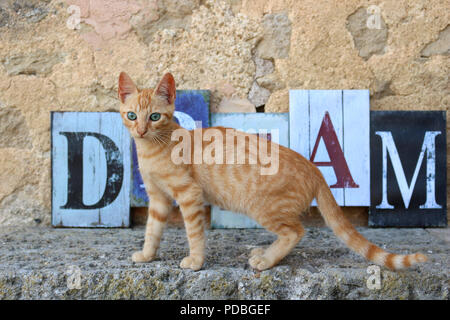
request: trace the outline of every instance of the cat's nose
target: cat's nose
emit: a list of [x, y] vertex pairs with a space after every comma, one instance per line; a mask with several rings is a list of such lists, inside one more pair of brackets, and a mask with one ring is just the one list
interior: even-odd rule
[[139, 134], [141, 138], [147, 133], [147, 129], [142, 130], [138, 129], [137, 130], [138, 135]]

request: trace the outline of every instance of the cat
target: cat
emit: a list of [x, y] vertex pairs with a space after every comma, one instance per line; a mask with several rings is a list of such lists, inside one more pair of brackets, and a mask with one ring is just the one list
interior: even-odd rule
[[[312, 163], [294, 151], [266, 140], [271, 150], [278, 148], [279, 160], [277, 173], [262, 175], [260, 169], [265, 166], [260, 162], [255, 163], [233, 164], [208, 163], [193, 164], [185, 163], [175, 164], [171, 157], [172, 153], [178, 142], [170, 138], [174, 132], [184, 132], [189, 138], [199, 134], [205, 136], [211, 130], [217, 130], [225, 135], [226, 128], [220, 127], [193, 130], [189, 131], [180, 127], [174, 120], [176, 92], [174, 77], [169, 73], [165, 74], [155, 89], [138, 89], [132, 80], [126, 73], [122, 72], [119, 77], [118, 88], [118, 95], [120, 102], [120, 112], [123, 122], [134, 139], [137, 149], [139, 167], [150, 201], [143, 249], [132, 254], [133, 262], [148, 262], [155, 258], [165, 224], [172, 209], [173, 199], [179, 204], [186, 230], [189, 246], [189, 255], [180, 262], [180, 268], [201, 269], [205, 259], [205, 204], [215, 204], [225, 209], [239, 212], [247, 215], [258, 222], [264, 228], [278, 236], [277, 240], [266, 248], [255, 248], [250, 253], [249, 263], [252, 268], [261, 271], [273, 267], [293, 249], [303, 236], [305, 232], [300, 220], [300, 213], [308, 209], [314, 197], [325, 221], [335, 234], [340, 239], [350, 248], [374, 263], [394, 270], [408, 267], [417, 263], [426, 261], [427, 257], [420, 253], [405, 255], [399, 255], [387, 252], [365, 239], [344, 216], [319, 169]], [[230, 128], [237, 135], [250, 135]], [[205, 148], [212, 140], [205, 139], [202, 143]], [[224, 154], [229, 151], [223, 140]]]

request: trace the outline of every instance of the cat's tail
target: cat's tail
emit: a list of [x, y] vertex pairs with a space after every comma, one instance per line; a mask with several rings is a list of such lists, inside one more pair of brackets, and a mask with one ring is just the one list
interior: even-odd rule
[[424, 254], [418, 253], [406, 255], [393, 254], [385, 251], [372, 243], [362, 236], [345, 217], [341, 209], [336, 202], [327, 184], [324, 180], [320, 187], [316, 197], [319, 209], [327, 225], [332, 229], [336, 236], [344, 242], [351, 249], [373, 262], [379, 265], [388, 267], [390, 269], [395, 270], [405, 268], [420, 262], [426, 262], [427, 258]]

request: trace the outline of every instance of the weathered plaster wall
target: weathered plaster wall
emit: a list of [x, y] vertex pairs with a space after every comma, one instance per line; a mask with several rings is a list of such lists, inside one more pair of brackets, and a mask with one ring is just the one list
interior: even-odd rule
[[[369, 88], [371, 92], [371, 109], [376, 110], [446, 110], [450, 104], [449, 72], [450, 64], [450, 6], [448, 1], [400, 1], [396, 0], [374, 1], [351, 0], [339, 1], [309, 0], [228, 0], [223, 2], [206, 0], [5, 0], [0, 3], [0, 225], [27, 224], [50, 224], [50, 110], [108, 111], [119, 108], [116, 98], [117, 78], [120, 71], [127, 71], [140, 86], [153, 86], [166, 71], [172, 71], [180, 89], [210, 89], [213, 93], [213, 110], [235, 103], [240, 108], [264, 107], [267, 112], [288, 112], [288, 89], [302, 89]], [[379, 29], [367, 28], [367, 8], [371, 5], [379, 6], [381, 17]], [[77, 29], [76, 11], [66, 11], [71, 4], [80, 8], [80, 23]]]

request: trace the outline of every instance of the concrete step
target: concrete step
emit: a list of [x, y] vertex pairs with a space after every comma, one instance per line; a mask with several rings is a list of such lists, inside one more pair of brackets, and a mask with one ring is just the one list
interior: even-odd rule
[[396, 253], [410, 253], [421, 251], [429, 256], [429, 262], [404, 271], [394, 272], [380, 267], [380, 288], [368, 287], [367, 282], [370, 276], [368, 269], [372, 264], [348, 249], [327, 228], [310, 228], [300, 243], [279, 265], [267, 271], [257, 272], [250, 268], [247, 261], [250, 250], [256, 246], [268, 246], [276, 237], [264, 230], [208, 230], [207, 258], [203, 269], [197, 272], [181, 269], [178, 264], [188, 252], [185, 230], [177, 228], [168, 228], [164, 233], [158, 258], [152, 262], [144, 264], [136, 264], [131, 261], [131, 253], [143, 247], [144, 227], [129, 229], [55, 229], [47, 227], [1, 227], [0, 232], [0, 299], [7, 299], [449, 299], [449, 229], [378, 229], [358, 228], [361, 233], [375, 243]]

